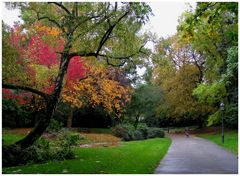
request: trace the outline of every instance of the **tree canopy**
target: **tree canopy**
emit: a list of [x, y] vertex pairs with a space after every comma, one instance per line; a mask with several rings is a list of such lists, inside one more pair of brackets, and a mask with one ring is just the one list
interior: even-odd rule
[[[14, 6], [21, 10], [21, 16], [24, 22], [23, 25], [18, 26], [12, 31], [5, 28], [4, 37], [17, 41], [6, 40], [4, 44], [5, 49], [3, 59], [4, 64], [16, 63], [16, 69], [24, 69], [24, 75], [20, 76], [20, 72], [14, 73], [18, 80], [12, 80], [11, 74], [3, 76], [3, 88], [17, 90], [29, 91], [34, 94], [36, 94], [44, 99], [45, 107], [45, 117], [41, 118], [35, 128], [23, 139], [15, 143], [23, 149], [29, 146], [39, 138], [48, 125], [54, 113], [66, 81], [66, 74], [73, 58], [78, 57], [85, 59], [90, 59], [95, 58], [98, 62], [115, 67], [129, 67], [129, 65], [133, 65], [141, 63], [141, 59], [146, 55], [144, 46], [147, 40], [147, 37], [138, 33], [142, 26], [148, 19], [148, 17], [151, 13], [151, 8], [145, 3], [132, 2], [128, 3], [113, 3], [107, 2], [91, 3], [69, 2], [51, 2], [47, 3], [30, 2], [26, 3], [14, 3]], [[35, 83], [35, 76], [40, 79], [41, 85]], [[37, 77], [33, 68], [38, 71]], [[113, 80], [112, 85], [118, 86]], [[101, 86], [107, 86], [106, 81]], [[9, 69], [9, 65], [6, 65], [5, 69]], [[119, 111], [118, 105], [114, 107]], [[106, 88], [105, 93], [110, 90]], [[16, 62], [9, 62], [10, 59]], [[50, 75], [47, 75], [48, 68]], [[46, 88], [45, 82], [49, 85]], [[14, 47], [14, 50], [5, 52], [10, 50]], [[29, 79], [29, 75], [34, 77]], [[73, 77], [70, 70], [69, 74]], [[11, 70], [2, 70], [8, 72]], [[48, 87], [47, 91], [43, 90]], [[45, 81], [46, 77], [49, 80]]]

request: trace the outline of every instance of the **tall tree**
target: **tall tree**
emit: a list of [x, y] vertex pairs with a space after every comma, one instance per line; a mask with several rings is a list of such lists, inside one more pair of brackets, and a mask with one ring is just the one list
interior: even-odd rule
[[[204, 79], [204, 83], [200, 84], [194, 92], [194, 94], [198, 97], [201, 102], [205, 98], [204, 102], [210, 104], [218, 109], [220, 102], [224, 101], [227, 106], [226, 107], [227, 114], [234, 114], [232, 119], [237, 119], [237, 100], [238, 85], [236, 80], [238, 80], [237, 75], [237, 57], [233, 57], [238, 51], [238, 2], [204, 2], [202, 3], [197, 3], [196, 11], [185, 12], [178, 28], [178, 33], [182, 40], [187, 40], [192, 43], [194, 49], [203, 54], [205, 61]], [[218, 119], [220, 118], [220, 114], [217, 109], [214, 114], [218, 113]], [[228, 69], [235, 69], [235, 74]], [[228, 80], [226, 75], [231, 75]], [[211, 117], [217, 117], [216, 115]], [[211, 92], [211, 94], [206, 94]]]
[[186, 119], [190, 119], [198, 121], [199, 126], [202, 126], [205, 117], [211, 110], [208, 106], [204, 106], [204, 104], [199, 102], [193, 97], [192, 92], [197, 86], [199, 83], [203, 82], [204, 78], [203, 71], [204, 73], [204, 64], [205, 60], [202, 54], [195, 50], [190, 42], [182, 40], [178, 35], [175, 35], [166, 39], [161, 39], [156, 47], [156, 52], [153, 58], [153, 65], [154, 65], [152, 81], [157, 85], [161, 87], [163, 91], [164, 99], [160, 104], [157, 111], [159, 115], [164, 118], [170, 118], [176, 121], [180, 121]]
[[125, 115], [128, 121], [132, 122], [135, 128], [137, 128], [138, 125], [141, 120], [146, 120], [151, 117], [156, 118], [156, 109], [161, 102], [162, 100], [162, 90], [157, 86], [156, 86], [149, 84], [144, 84], [137, 87], [132, 94], [131, 100], [127, 108], [126, 114]]
[[19, 89], [32, 92], [42, 97], [46, 103], [46, 116], [40, 120], [34, 129], [24, 138], [16, 143], [22, 150], [32, 145], [41, 135], [47, 127], [55, 111], [62, 90], [64, 78], [67, 71], [70, 60], [75, 56], [86, 57], [95, 57], [101, 60], [105, 59], [108, 65], [119, 66], [126, 64], [128, 61], [133, 62], [144, 52], [144, 41], [137, 33], [142, 25], [144, 23], [148, 20], [148, 16], [151, 12], [150, 7], [144, 3], [134, 3], [134, 2], [118, 4], [119, 3], [81, 3], [77, 2], [73, 3], [63, 2], [38, 3], [32, 2], [30, 3], [20, 3], [20, 7], [22, 15], [26, 28], [31, 28], [31, 24], [40, 21], [47, 26], [53, 26], [57, 28], [61, 31], [60, 35], [64, 41], [63, 49], [55, 52], [59, 55], [59, 69], [55, 80], [53, 92], [49, 94], [43, 92], [26, 86], [8, 84], [7, 82], [3, 82], [3, 88], [14, 89]]

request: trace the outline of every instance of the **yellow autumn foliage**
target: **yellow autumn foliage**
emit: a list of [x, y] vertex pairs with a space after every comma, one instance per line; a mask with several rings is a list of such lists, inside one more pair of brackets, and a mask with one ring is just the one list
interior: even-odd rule
[[34, 30], [39, 33], [44, 32], [44, 33], [55, 37], [60, 36], [58, 35], [62, 32], [57, 28], [55, 27], [51, 27], [44, 25], [43, 25], [40, 23], [36, 23], [35, 26]]
[[86, 78], [77, 82], [72, 82], [70, 88], [66, 86], [63, 90], [62, 97], [64, 102], [70, 103], [72, 107], [80, 108], [84, 105], [89, 105], [95, 107], [99, 105], [103, 107], [108, 114], [113, 114], [119, 118], [124, 110], [124, 106], [126, 102], [130, 101], [130, 95], [131, 89], [129, 86], [123, 85], [119, 82], [109, 77], [108, 69], [102, 65], [97, 66], [88, 66], [88, 72]]

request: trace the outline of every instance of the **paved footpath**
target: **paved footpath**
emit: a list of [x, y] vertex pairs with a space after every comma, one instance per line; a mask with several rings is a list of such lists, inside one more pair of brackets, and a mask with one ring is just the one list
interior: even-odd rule
[[156, 170], [154, 174], [238, 174], [238, 160], [237, 156], [211, 142], [201, 138], [191, 136], [187, 138], [183, 135], [169, 135], [172, 139], [172, 144], [168, 152], [165, 156]]

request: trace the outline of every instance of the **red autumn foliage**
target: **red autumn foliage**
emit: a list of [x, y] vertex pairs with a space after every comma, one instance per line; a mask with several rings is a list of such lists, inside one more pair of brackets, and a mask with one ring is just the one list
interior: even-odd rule
[[84, 66], [84, 64], [80, 57], [78, 56], [76, 56], [72, 58], [69, 64], [69, 65], [66, 77], [66, 85], [69, 86], [71, 82], [75, 82], [80, 81], [78, 80], [82, 78], [85, 77], [87, 70]]
[[15, 99], [17, 102], [17, 104], [22, 105], [26, 104], [31, 102], [32, 96], [32, 94], [28, 92], [25, 92], [17, 93], [11, 90], [3, 88], [2, 90], [3, 96], [3, 98], [8, 99]]
[[44, 43], [40, 36], [32, 36], [29, 41], [28, 43], [26, 56], [29, 58], [30, 62], [32, 62], [35, 64], [44, 65], [48, 67], [49, 68], [54, 65], [59, 64], [59, 62], [57, 58], [57, 55], [53, 48], [48, 45], [49, 44]]
[[[19, 56], [15, 64], [22, 65], [23, 71], [27, 75], [27, 79], [31, 82], [33, 89], [36, 85], [36, 70], [31, 66], [32, 64], [46, 66], [51, 72], [52, 67], [60, 64], [59, 58], [61, 56], [55, 52], [62, 51], [64, 46], [64, 41], [59, 38], [58, 42], [54, 42], [58, 44], [53, 46], [47, 43], [43, 38], [49, 35], [49, 30], [47, 31], [42, 30], [38, 32], [35, 31], [33, 34], [29, 35], [25, 30], [25, 33], [20, 25], [15, 24], [13, 29], [11, 30], [10, 41], [9, 39], [10, 44], [14, 46], [18, 51]], [[82, 78], [86, 75], [87, 70], [84, 66], [83, 60], [79, 56], [75, 56], [70, 61], [66, 77], [66, 86], [70, 86], [68, 87], [71, 88], [71, 83], [77, 81]], [[22, 93], [17, 94], [16, 91], [12, 91], [5, 89], [3, 89], [4, 98], [12, 98], [16, 99], [19, 104], [29, 103], [29, 98], [32, 97], [31, 93], [26, 94]], [[50, 78], [47, 81], [49, 85], [40, 89], [44, 92], [50, 95], [54, 90], [54, 84], [55, 78]], [[16, 84], [17, 85], [21, 85], [17, 78], [9, 78], [8, 83]]]

